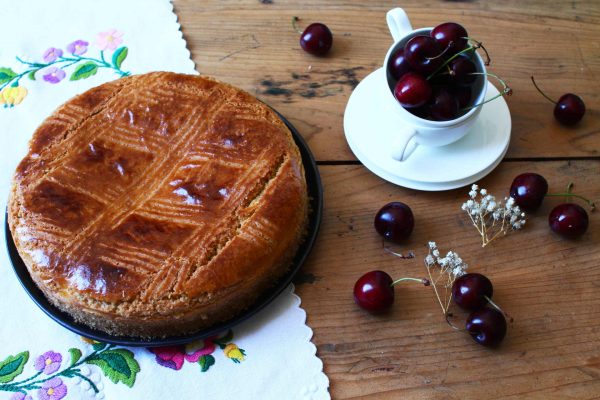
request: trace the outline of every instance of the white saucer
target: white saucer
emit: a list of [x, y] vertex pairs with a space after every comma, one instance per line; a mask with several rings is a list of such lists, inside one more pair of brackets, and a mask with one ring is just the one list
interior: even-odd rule
[[[491, 172], [500, 162], [508, 149], [511, 131], [511, 119], [508, 107], [503, 97], [484, 104], [478, 119], [470, 132], [459, 141], [443, 147], [431, 147], [417, 146], [405, 162], [396, 161], [391, 157], [390, 146], [394, 141], [395, 127], [403, 124], [393, 108], [394, 104], [387, 102], [389, 98], [383, 91], [388, 89], [384, 70], [380, 68], [369, 75], [356, 87], [349, 99], [344, 116], [344, 128], [347, 142], [355, 155], [369, 170], [384, 179], [401, 186], [417, 190], [434, 191], [448, 190], [468, 185], [479, 180]], [[486, 99], [493, 97], [500, 92], [488, 82]]]

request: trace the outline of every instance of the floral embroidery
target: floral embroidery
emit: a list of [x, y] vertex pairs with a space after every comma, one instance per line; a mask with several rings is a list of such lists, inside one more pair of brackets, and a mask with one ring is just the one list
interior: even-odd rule
[[147, 348], [151, 353], [155, 354], [157, 363], [162, 366], [176, 370], [180, 370], [183, 366], [185, 361], [199, 364], [201, 372], [206, 372], [216, 361], [213, 354], [217, 346], [222, 350], [226, 357], [238, 364], [245, 359], [245, 351], [233, 343], [233, 333], [230, 329], [226, 334], [221, 337], [215, 336], [202, 340], [192, 342], [186, 345]]
[[119, 47], [123, 42], [123, 33], [113, 29], [106, 32], [100, 32], [97, 36], [95, 44], [100, 50], [99, 55], [95, 57], [84, 56], [89, 50], [89, 42], [81, 39], [73, 41], [66, 46], [66, 53], [62, 48], [50, 47], [43, 53], [41, 62], [30, 62], [17, 57], [16, 59], [24, 69], [21, 73], [7, 67], [0, 67], [0, 105], [7, 107], [12, 107], [21, 103], [27, 95], [28, 90], [21, 85], [21, 79], [27, 77], [34, 82], [39, 75], [47, 83], [56, 84], [64, 80], [67, 76], [67, 68], [75, 66], [69, 75], [69, 80], [74, 81], [88, 78], [96, 74], [100, 68], [110, 69], [121, 77], [130, 75], [129, 71], [124, 71], [121, 67], [128, 54], [128, 48], [124, 46]]
[[73, 348], [68, 350], [70, 362], [63, 366], [63, 355], [54, 351], [48, 351], [35, 358], [33, 368], [38, 373], [33, 373], [27, 378], [16, 381], [16, 377], [22, 374], [25, 367], [29, 360], [29, 352], [25, 351], [13, 356], [8, 357], [0, 362], [0, 391], [14, 392], [10, 400], [32, 400], [31, 392], [36, 390], [38, 399], [45, 400], [62, 400], [69, 391], [67, 379], [77, 378], [87, 382], [95, 393], [99, 392], [97, 385], [87, 376], [86, 365], [96, 366], [115, 384], [120, 382], [130, 387], [134, 385], [137, 374], [140, 370], [139, 364], [130, 350], [98, 342], [91, 342], [92, 351], [84, 358], [81, 349]]
[[[0, 104], [4, 104], [5, 107], [11, 107], [20, 103], [24, 99], [28, 92], [26, 88], [21, 86], [8, 86], [0, 91]], [[0, 82], [2, 78], [2, 68], [0, 68]]]
[[38, 397], [43, 400], [59, 400], [65, 397], [67, 393], [67, 387], [64, 383], [61, 378], [55, 377], [43, 383], [41, 388], [38, 391]]
[[62, 354], [51, 351], [48, 351], [42, 355], [37, 358], [34, 364], [34, 368], [38, 371], [40, 371], [47, 375], [51, 375], [59, 369], [62, 361]]
[[99, 33], [97, 37], [96, 44], [100, 49], [105, 50], [116, 50], [117, 46], [121, 44], [123, 40], [122, 39], [123, 33], [113, 29], [107, 32], [103, 32]]
[[234, 362], [239, 363], [244, 360], [245, 356], [245, 353], [243, 349], [239, 349], [237, 345], [230, 343], [223, 350], [224, 354]]

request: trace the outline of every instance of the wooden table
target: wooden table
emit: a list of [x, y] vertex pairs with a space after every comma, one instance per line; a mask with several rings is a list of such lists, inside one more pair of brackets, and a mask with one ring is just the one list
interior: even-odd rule
[[[513, 120], [511, 145], [504, 161], [479, 184], [498, 196], [505, 196], [515, 175], [531, 170], [547, 177], [551, 192], [561, 191], [569, 181], [574, 181], [576, 191], [600, 202], [600, 5], [599, 1], [433, 1], [429, 0], [381, 1], [176, 0], [174, 6], [198, 70], [248, 90], [289, 118], [307, 140], [318, 161], [325, 191], [324, 218], [318, 243], [296, 283], [321, 360], [330, 379], [332, 398], [470, 399], [475, 398], [509, 398], [584, 399], [600, 397], [600, 212], [590, 213], [590, 230], [579, 240], [565, 240], [548, 230], [547, 214], [560, 199], [547, 199], [541, 209], [530, 217], [526, 228], [481, 248], [479, 236], [459, 211], [468, 189], [436, 193], [415, 191], [395, 186], [373, 175], [356, 160], [344, 138], [342, 120], [348, 96], [359, 81], [381, 65], [391, 41], [385, 22], [385, 11], [400, 5], [405, 8], [416, 28], [453, 20], [466, 26], [470, 35], [484, 42], [492, 57], [491, 70], [508, 80], [515, 94], [507, 99]], [[470, 270], [486, 274], [494, 283], [494, 299], [514, 317], [503, 345], [495, 351], [484, 348], [446, 324], [430, 289], [408, 284], [396, 289], [396, 303], [388, 315], [372, 316], [357, 308], [351, 296], [355, 280], [366, 271], [382, 268], [394, 277], [424, 275], [423, 257], [428, 240], [435, 240], [443, 250], [455, 249], [470, 265]], [[391, 199], [408, 203], [416, 216], [416, 229], [402, 250], [415, 250], [417, 258], [403, 261], [385, 253], [373, 228], [374, 213]], [[316, 21], [325, 22], [334, 32], [334, 45], [329, 56], [320, 59], [302, 52], [290, 22], [293, 15], [301, 17], [300, 26]], [[588, 110], [582, 122], [574, 128], [561, 127], [552, 117], [553, 106], [536, 92], [528, 78], [532, 74], [552, 98], [573, 91], [585, 100]]]

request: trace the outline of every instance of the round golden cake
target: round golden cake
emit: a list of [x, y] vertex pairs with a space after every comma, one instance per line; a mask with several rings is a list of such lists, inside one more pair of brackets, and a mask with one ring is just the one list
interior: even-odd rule
[[306, 229], [308, 201], [302, 158], [288, 128], [271, 109], [241, 89], [204, 77], [163, 72], [156, 72], [116, 80], [92, 89], [68, 101], [43, 122], [33, 135], [28, 153], [17, 168], [9, 201], [8, 222], [17, 248], [34, 281], [52, 303], [82, 323], [114, 335], [161, 337], [190, 333], [228, 319], [247, 308], [286, 272]]

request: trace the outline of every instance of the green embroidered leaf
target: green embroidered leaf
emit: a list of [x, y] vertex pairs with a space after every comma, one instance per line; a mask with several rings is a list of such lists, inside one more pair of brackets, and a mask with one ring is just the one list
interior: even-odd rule
[[98, 69], [98, 65], [93, 62], [89, 61], [76, 67], [73, 73], [71, 74], [70, 79], [72, 81], [83, 79], [85, 79], [96, 74]]
[[28, 75], [28, 77], [29, 79], [34, 81], [36, 80], [35, 75], [38, 70], [32, 70]]
[[12, 69], [8, 68], [0, 67], [0, 84], [8, 82], [18, 75]]
[[17, 376], [22, 373], [24, 367], [28, 360], [29, 356], [29, 352], [25, 351], [20, 353], [15, 356], [11, 356], [7, 357], [4, 361], [0, 362], [0, 383], [6, 383], [10, 382]]
[[204, 355], [199, 358], [198, 362], [201, 368], [201, 372], [206, 372], [211, 366], [215, 364], [215, 358], [211, 355]]
[[92, 346], [95, 351], [99, 351], [104, 349], [107, 345], [107, 343], [100, 342], [96, 342], [92, 344]]
[[123, 62], [126, 58], [128, 54], [128, 48], [126, 47], [121, 47], [118, 49], [113, 53], [112, 60], [113, 65], [118, 69], [120, 69]]
[[71, 348], [68, 350], [71, 356], [71, 359], [70, 366], [74, 365], [81, 358], [82, 354], [82, 353], [79, 349], [75, 348]]
[[227, 345], [227, 344], [233, 340], [234, 335], [232, 329], [228, 330], [226, 334], [219, 338], [213, 340], [214, 343], [218, 345], [221, 349], [224, 349]]
[[118, 349], [105, 351], [87, 359], [86, 363], [97, 365], [110, 380], [114, 383], [122, 382], [126, 385], [130, 387], [134, 385], [137, 373], [140, 371], [139, 363], [135, 360], [133, 353], [129, 350], [120, 348]]

